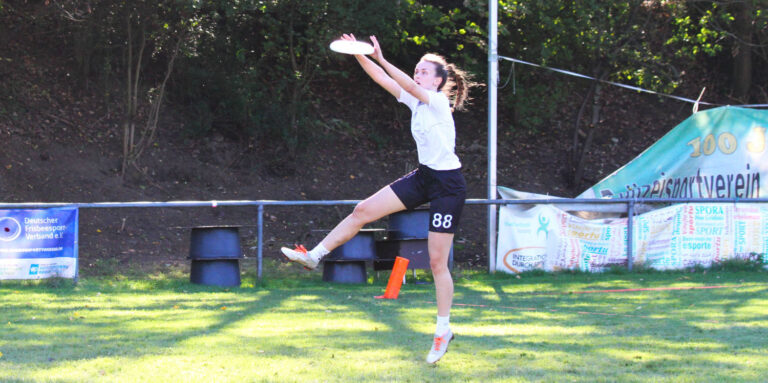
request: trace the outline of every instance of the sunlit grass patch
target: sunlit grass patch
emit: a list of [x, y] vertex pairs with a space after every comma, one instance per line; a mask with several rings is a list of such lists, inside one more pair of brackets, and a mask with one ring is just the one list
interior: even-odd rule
[[[223, 288], [190, 284], [185, 277], [156, 275], [151, 278], [84, 278], [78, 285], [13, 282], [0, 283], [2, 317], [0, 327], [0, 382], [49, 382], [329, 381], [399, 381], [406, 382], [447, 381], [706, 382], [755, 382], [768, 375], [768, 349], [764, 340], [768, 334], [768, 285], [764, 273], [746, 272], [524, 275], [520, 277], [465, 271], [457, 274], [455, 304], [450, 321], [457, 336], [444, 360], [432, 367], [423, 361], [430, 343], [435, 320], [434, 285], [406, 283], [398, 300], [374, 300], [385, 289], [385, 277], [362, 285], [339, 285], [322, 282], [316, 272], [293, 279], [271, 276], [260, 283], [247, 273], [241, 288]], [[608, 292], [612, 289], [721, 286], [715, 289], [659, 290]]]

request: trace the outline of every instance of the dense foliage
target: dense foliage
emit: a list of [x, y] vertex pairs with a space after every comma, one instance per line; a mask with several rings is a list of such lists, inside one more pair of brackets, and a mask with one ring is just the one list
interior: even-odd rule
[[[413, 0], [225, 0], [99, 1], [53, 0], [44, 2], [0, 1], [0, 15], [7, 29], [30, 23], [68, 58], [82, 84], [102, 88], [106, 99], [125, 100], [125, 119], [132, 121], [152, 118], [148, 105], [158, 105], [165, 101], [186, 112], [185, 134], [205, 134], [214, 130], [249, 139], [277, 139], [293, 150], [311, 135], [312, 126], [319, 121], [316, 104], [325, 89], [316, 85], [318, 79], [334, 78], [342, 81], [352, 75], [327, 49], [328, 43], [344, 32], [352, 32], [361, 38], [375, 33], [392, 61], [407, 69], [424, 51], [438, 51], [472, 72], [481, 82], [486, 78], [488, 0], [417, 1]], [[696, 1], [669, 0], [589, 1], [499, 0], [499, 54], [670, 93], [686, 81], [685, 73], [717, 74], [731, 87], [725, 95], [734, 102], [768, 102], [766, 67], [768, 63], [768, 21], [766, 0]], [[540, 73], [520, 70], [514, 77], [515, 92], [504, 92], [501, 101], [513, 116], [508, 126], [536, 130], [547, 124], [543, 110], [576, 91], [599, 102], [588, 82], [562, 78], [544, 82], [536, 78]], [[510, 64], [502, 63], [502, 82], [510, 71]]]

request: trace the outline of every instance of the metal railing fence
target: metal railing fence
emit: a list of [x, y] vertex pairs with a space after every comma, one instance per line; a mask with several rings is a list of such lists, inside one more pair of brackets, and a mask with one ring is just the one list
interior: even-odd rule
[[[254, 206], [258, 208], [257, 219], [257, 256], [258, 278], [262, 280], [263, 270], [263, 248], [264, 208], [270, 206], [323, 206], [356, 205], [361, 200], [313, 200], [309, 201], [293, 200], [228, 200], [220, 201], [213, 200], [209, 201], [177, 201], [155, 202], [148, 201], [126, 202], [108, 202], [76, 203], [66, 202], [44, 203], [35, 202], [25, 203], [0, 203], [0, 209], [22, 209], [45, 208], [74, 207], [82, 209], [115, 208], [164, 208], [197, 207]], [[552, 198], [545, 199], [466, 199], [466, 205], [508, 205], [512, 204], [531, 205], [536, 204], [609, 205], [626, 205], [626, 212], [628, 217], [634, 217], [636, 204], [671, 204], [694, 203], [768, 203], [768, 198], [754, 198], [750, 199], [738, 198], [701, 198], [695, 199], [663, 198], [589, 199]], [[627, 241], [628, 269], [632, 271], [633, 257], [633, 240], [634, 226], [633, 219], [627, 219]], [[493, 265], [495, 260], [489, 259], [489, 272], [495, 272]]]

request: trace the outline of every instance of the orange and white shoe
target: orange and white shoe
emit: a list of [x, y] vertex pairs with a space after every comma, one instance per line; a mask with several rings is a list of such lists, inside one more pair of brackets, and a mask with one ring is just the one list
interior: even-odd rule
[[453, 332], [449, 329], [446, 333], [441, 336], [435, 336], [434, 339], [433, 346], [430, 350], [426, 358], [427, 363], [433, 364], [440, 360], [443, 355], [447, 352], [448, 345], [454, 338]]
[[298, 245], [293, 249], [282, 247], [281, 251], [290, 261], [298, 263], [302, 265], [306, 268], [310, 270], [314, 270], [320, 262], [309, 255], [307, 249], [302, 245]]

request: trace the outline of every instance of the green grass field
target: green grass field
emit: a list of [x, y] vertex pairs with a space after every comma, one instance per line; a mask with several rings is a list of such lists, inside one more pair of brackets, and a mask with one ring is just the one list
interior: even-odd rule
[[[373, 300], [385, 290], [386, 274], [366, 285], [341, 285], [321, 282], [319, 273], [272, 277], [259, 284], [246, 272], [243, 287], [228, 289], [190, 284], [185, 275], [99, 278], [83, 278], [76, 287], [69, 281], [0, 283], [0, 382], [449, 382], [768, 382], [768, 273], [753, 271], [699, 271], [692, 273], [525, 274], [521, 277], [465, 271], [456, 273], [456, 302], [451, 319], [456, 338], [443, 360], [433, 367], [423, 361], [431, 341], [435, 312], [433, 284], [404, 284], [399, 300]], [[719, 288], [606, 292], [599, 290], [622, 289], [690, 288], [705, 286]]]

